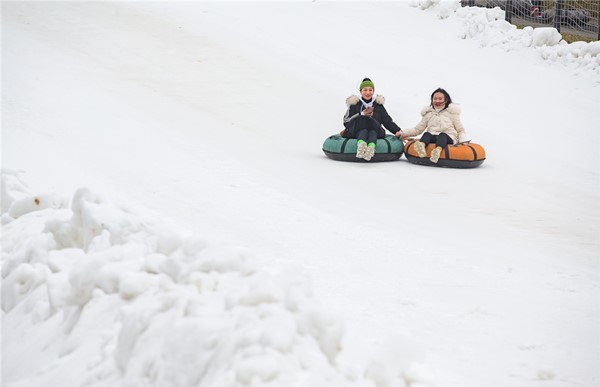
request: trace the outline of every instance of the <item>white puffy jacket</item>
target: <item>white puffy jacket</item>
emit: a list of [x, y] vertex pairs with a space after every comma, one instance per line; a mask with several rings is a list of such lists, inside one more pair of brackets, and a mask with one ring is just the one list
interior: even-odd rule
[[425, 131], [429, 132], [434, 135], [445, 133], [451, 137], [455, 144], [466, 141], [468, 140], [465, 130], [460, 120], [461, 108], [457, 105], [452, 103], [445, 109], [439, 112], [438, 112], [431, 106], [427, 106], [421, 110], [422, 119], [414, 128], [402, 130], [404, 136], [411, 137], [416, 136]]

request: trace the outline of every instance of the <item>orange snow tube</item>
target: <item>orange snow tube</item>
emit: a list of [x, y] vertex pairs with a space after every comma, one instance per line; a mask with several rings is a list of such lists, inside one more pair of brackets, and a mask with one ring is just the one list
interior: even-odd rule
[[431, 152], [435, 147], [435, 144], [428, 144], [426, 148], [427, 157], [419, 158], [417, 153], [414, 148], [414, 141], [410, 141], [405, 144], [404, 152], [408, 161], [414, 164], [455, 168], [473, 168], [477, 167], [483, 163], [486, 157], [485, 149], [480, 145], [472, 143], [465, 143], [457, 145], [449, 145], [443, 150], [437, 164], [431, 162], [429, 159]]

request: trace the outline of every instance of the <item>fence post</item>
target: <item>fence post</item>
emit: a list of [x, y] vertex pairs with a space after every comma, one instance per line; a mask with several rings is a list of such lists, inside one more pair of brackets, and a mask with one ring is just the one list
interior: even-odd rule
[[511, 23], [513, 8], [513, 0], [507, 0], [506, 5], [505, 16], [505, 20], [510, 23]]
[[562, 14], [563, 14], [562, 10], [563, 6], [563, 1], [565, 0], [557, 0], [556, 4], [554, 20], [554, 26], [560, 33], [560, 27], [562, 23]]

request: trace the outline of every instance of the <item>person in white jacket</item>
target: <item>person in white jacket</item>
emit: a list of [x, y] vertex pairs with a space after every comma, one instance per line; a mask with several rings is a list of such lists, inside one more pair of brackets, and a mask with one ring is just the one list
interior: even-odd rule
[[420, 139], [415, 142], [414, 147], [420, 158], [426, 157], [426, 145], [430, 143], [436, 143], [436, 148], [432, 150], [430, 157], [430, 161], [437, 163], [443, 149], [449, 145], [467, 142], [467, 136], [464, 127], [460, 120], [460, 116], [461, 110], [459, 106], [453, 103], [451, 98], [447, 91], [439, 87], [431, 94], [430, 105], [421, 110], [422, 119], [414, 128], [403, 130], [402, 139], [415, 136], [423, 133]]

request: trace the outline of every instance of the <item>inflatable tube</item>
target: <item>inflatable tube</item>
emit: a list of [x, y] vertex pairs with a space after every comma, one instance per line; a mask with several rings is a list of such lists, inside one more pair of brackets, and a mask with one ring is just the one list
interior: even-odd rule
[[405, 155], [408, 161], [414, 164], [423, 165], [444, 167], [457, 168], [474, 168], [480, 166], [484, 161], [486, 157], [484, 148], [480, 145], [472, 143], [466, 143], [458, 145], [450, 145], [443, 150], [437, 164], [431, 162], [429, 159], [431, 152], [435, 147], [435, 144], [428, 144], [426, 148], [427, 157], [419, 158], [417, 153], [414, 148], [414, 141], [410, 141], [405, 146]]
[[[338, 134], [330, 136], [326, 139], [323, 145], [323, 152], [331, 159], [340, 161], [363, 162], [367, 161], [356, 157], [357, 147], [357, 139], [353, 139], [345, 138]], [[370, 162], [392, 161], [399, 159], [403, 153], [404, 145], [402, 141], [393, 135], [387, 135], [384, 139], [377, 139], [375, 153]]]

